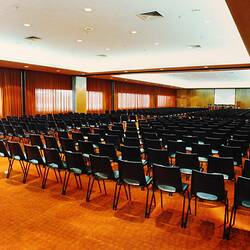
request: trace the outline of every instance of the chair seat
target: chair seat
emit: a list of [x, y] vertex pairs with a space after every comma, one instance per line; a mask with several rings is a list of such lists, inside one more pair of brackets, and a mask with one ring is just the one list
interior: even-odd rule
[[166, 185], [158, 185], [158, 188], [163, 191], [171, 193], [175, 193], [176, 192], [176, 188], [172, 186]]
[[171, 158], [175, 158], [176, 154], [174, 153], [170, 153], [169, 156]]
[[201, 162], [208, 162], [208, 159], [205, 157], [198, 157], [198, 160]]
[[220, 173], [212, 173], [214, 174], [218, 174], [223, 175], [223, 179], [226, 180], [230, 179], [228, 178], [230, 177], [226, 174]]
[[82, 170], [77, 168], [70, 168], [69, 171], [73, 173], [78, 175], [82, 174]]
[[[136, 186], [141, 186], [139, 182], [136, 180], [128, 179], [124, 179], [124, 182], [129, 185]], [[152, 179], [153, 178], [149, 176], [145, 176], [146, 186], [147, 186], [151, 183]]]
[[89, 158], [90, 157], [89, 154], [83, 154], [83, 157]]
[[197, 192], [196, 194], [198, 198], [205, 200], [211, 201], [215, 201], [218, 200], [218, 197], [215, 195], [203, 192]]
[[190, 175], [192, 175], [192, 169], [184, 168], [180, 168], [180, 172], [183, 174]]
[[[93, 174], [97, 177], [97, 178], [106, 180], [109, 179], [107, 175], [105, 173], [97, 172]], [[114, 170], [113, 172], [114, 176], [114, 178], [116, 181], [119, 177], [119, 171], [118, 170]]]
[[143, 153], [145, 152], [143, 148], [140, 148], [140, 152]]
[[218, 154], [219, 151], [217, 150], [212, 149], [212, 154]]
[[186, 151], [192, 151], [192, 147], [186, 147], [186, 149], [185, 147]]
[[146, 160], [142, 160], [142, 164], [145, 165], [147, 164], [147, 161]]
[[247, 207], [245, 208], [250, 208], [250, 200], [245, 200], [241, 202], [242, 206]]

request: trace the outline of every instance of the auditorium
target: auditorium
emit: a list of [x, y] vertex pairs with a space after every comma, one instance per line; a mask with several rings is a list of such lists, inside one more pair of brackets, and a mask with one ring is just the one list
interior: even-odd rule
[[0, 38], [0, 228], [1, 234], [0, 249], [47, 249], [178, 249], [250, 249], [250, 13], [250, 0], [244, 0], [70, 0], [2, 0], [0, 10], [1, 15]]

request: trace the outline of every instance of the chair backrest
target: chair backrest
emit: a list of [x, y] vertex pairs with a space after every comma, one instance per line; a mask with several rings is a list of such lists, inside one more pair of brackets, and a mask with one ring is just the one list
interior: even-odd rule
[[59, 139], [64, 138], [69, 138], [68, 132], [66, 131], [58, 131], [57, 134], [58, 132], [58, 137]]
[[157, 164], [167, 166], [169, 166], [169, 154], [167, 150], [163, 149], [156, 149], [148, 148], [147, 151], [147, 159], [150, 165], [151, 164]]
[[235, 185], [235, 197], [234, 201], [236, 202], [236, 205], [244, 205], [243, 201], [250, 201], [250, 178], [243, 177], [239, 176], [237, 181]]
[[12, 158], [16, 158], [17, 160], [17, 156], [19, 160], [26, 160], [26, 158], [20, 144], [18, 142], [8, 141], [8, 147], [10, 151], [11, 156]]
[[154, 132], [148, 133], [150, 132], [146, 132], [142, 133], [143, 140], [144, 139], [158, 139], [158, 137], [157, 133], [152, 133]]
[[47, 148], [54, 148], [59, 150], [58, 144], [56, 138], [52, 136], [44, 136], [46, 147]]
[[194, 136], [184, 135], [183, 134], [182, 139], [186, 144], [186, 145], [191, 146], [192, 146], [193, 143], [198, 143], [198, 136]]
[[91, 131], [90, 127], [81, 127], [80, 130], [83, 135], [83, 136], [87, 136]]
[[99, 154], [102, 156], [107, 156], [111, 159], [114, 160], [118, 159], [117, 158], [116, 152], [114, 144], [108, 143], [104, 144], [102, 143], [97, 144], [99, 145]]
[[223, 139], [222, 138], [212, 137], [206, 137], [205, 136], [204, 141], [206, 144], [210, 144], [212, 148], [212, 149], [216, 150], [220, 150], [219, 149], [223, 141]]
[[208, 161], [207, 173], [219, 173], [227, 175], [230, 180], [234, 179], [235, 175], [234, 171], [234, 167], [233, 158], [231, 157], [219, 157], [209, 156]]
[[167, 148], [170, 154], [171, 153], [176, 153], [177, 151], [180, 152], [186, 152], [186, 146], [185, 142], [181, 142], [169, 140], [167, 142]]
[[109, 157], [105, 156], [94, 155], [90, 155], [91, 168], [91, 172], [95, 174], [102, 174], [103, 177], [103, 175], [108, 179], [114, 179], [114, 175], [110, 160], [109, 161]]
[[229, 146], [221, 146], [219, 150], [219, 156], [224, 157], [233, 157], [234, 161], [235, 161], [239, 164], [241, 165], [242, 163], [242, 149], [241, 147]]
[[210, 194], [217, 196], [217, 200], [222, 202], [225, 198], [226, 193], [225, 190], [223, 175], [219, 174], [214, 174], [196, 171], [192, 171], [191, 188], [191, 195], [194, 196], [199, 192]]
[[137, 131], [126, 131], [125, 136], [128, 137], [137, 137], [138, 139], [139, 133], [138, 135]]
[[211, 145], [209, 144], [203, 144], [193, 143], [192, 146], [192, 151], [193, 153], [197, 153], [199, 155], [197, 156], [203, 157], [207, 157], [212, 154], [212, 152]]
[[79, 150], [82, 154], [95, 154], [94, 147], [93, 148], [93, 143], [89, 141], [83, 141], [79, 140], [78, 142]]
[[60, 142], [63, 150], [65, 153], [65, 151], [69, 151], [76, 152], [76, 149], [75, 144], [73, 140], [74, 139], [66, 138], [60, 138]]
[[250, 178], [250, 160], [248, 159], [246, 159], [244, 163], [244, 168], [243, 169], [242, 176], [245, 177]]
[[175, 189], [175, 192], [177, 192], [181, 193], [182, 191], [182, 186], [181, 173], [179, 168], [177, 167], [165, 166], [154, 164], [153, 167], [153, 183], [156, 188], [158, 188], [159, 185], [165, 185], [176, 188]]
[[150, 148], [160, 149], [162, 148], [162, 144], [160, 140], [161, 139], [144, 139], [143, 142], [143, 146], [145, 149]]
[[105, 138], [105, 142], [108, 143], [112, 143], [116, 148], [120, 148], [120, 137], [117, 135], [106, 135]]
[[146, 180], [145, 178], [143, 166], [141, 162], [132, 161], [120, 160], [118, 162], [119, 176], [122, 181], [128, 184], [139, 186], [145, 186], [146, 184]]
[[59, 167], [57, 168], [63, 168], [64, 166], [58, 150], [54, 148], [45, 148], [44, 151], [44, 155], [46, 160], [46, 164], [48, 165], [51, 164], [55, 164]]
[[74, 142], [78, 142], [78, 140], [84, 140], [83, 134], [78, 132], [72, 132], [72, 140], [73, 138]]
[[69, 169], [72, 168], [74, 168], [79, 169], [83, 171], [87, 171], [86, 170], [85, 162], [83, 156], [80, 152], [72, 152], [66, 151], [65, 154], [66, 158], [66, 162]]
[[101, 142], [101, 138], [100, 134], [95, 134], [89, 133], [88, 136], [88, 141], [90, 141], [94, 143], [95, 144], [99, 144], [97, 143]]
[[9, 152], [8, 152], [4, 141], [2, 140], [0, 140], [0, 156], [3, 157], [10, 157], [10, 156]]
[[138, 147], [140, 146], [140, 142], [138, 137], [124, 137], [124, 145], [127, 146], [134, 146]]
[[35, 146], [39, 146], [41, 150], [44, 146], [42, 140], [39, 134], [30, 134], [31, 145]]
[[43, 159], [39, 150], [38, 146], [34, 145], [24, 145], [24, 147], [27, 158], [28, 161], [34, 163], [39, 164], [43, 164], [45, 163]]
[[123, 160], [134, 161], [141, 161], [141, 154], [140, 149], [139, 147], [129, 146], [121, 146], [121, 152], [122, 158]]
[[200, 164], [198, 159], [198, 155], [195, 153], [191, 153], [193, 154], [188, 153], [176, 152], [176, 160], [175, 165], [179, 167], [180, 168], [184, 168], [196, 170], [200, 170]]

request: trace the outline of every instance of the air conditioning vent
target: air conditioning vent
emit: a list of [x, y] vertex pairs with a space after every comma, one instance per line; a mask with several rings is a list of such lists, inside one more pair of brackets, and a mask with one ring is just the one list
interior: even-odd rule
[[136, 15], [141, 19], [145, 21], [156, 19], [160, 18], [164, 18], [162, 17], [164, 16], [157, 11], [150, 11], [152, 12], [147, 12]]
[[187, 47], [192, 48], [201, 48], [201, 45], [197, 44], [192, 44], [194, 45], [190, 45]]
[[41, 38], [36, 36], [28, 36], [30, 37], [26, 37], [25, 39], [33, 41], [41, 40]]
[[107, 55], [103, 54], [99, 54], [96, 56], [101, 57], [107, 57]]

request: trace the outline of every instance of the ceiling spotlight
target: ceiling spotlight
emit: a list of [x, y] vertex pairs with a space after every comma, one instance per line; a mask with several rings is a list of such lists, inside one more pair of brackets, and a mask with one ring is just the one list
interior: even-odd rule
[[25, 65], [24, 68], [29, 68], [29, 66], [27, 65]]
[[22, 24], [26, 27], [31, 27], [31, 24], [27, 23]]
[[84, 31], [88, 32], [86, 33], [90, 32], [94, 30], [94, 28], [89, 26], [85, 26], [87, 27], [84, 27]]
[[161, 43], [158, 42], [155, 42], [154, 45], [157, 46]]
[[84, 40], [79, 39], [75, 40], [79, 43], [83, 41]]
[[136, 30], [133, 30], [129, 33], [134, 34], [138, 33], [137, 32]]
[[56, 70], [56, 72], [60, 72], [60, 70]]
[[162, 68], [159, 70], [163, 71], [165, 69]]
[[109, 48], [105, 48], [106, 51], [110, 51], [112, 49]]
[[92, 8], [87, 7], [83, 9], [85, 10], [83, 11], [88, 12], [92, 12]]
[[203, 67], [207, 69], [208, 67], [209, 66], [205, 66]]

